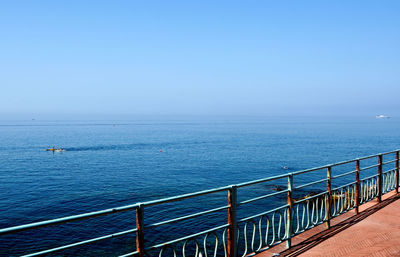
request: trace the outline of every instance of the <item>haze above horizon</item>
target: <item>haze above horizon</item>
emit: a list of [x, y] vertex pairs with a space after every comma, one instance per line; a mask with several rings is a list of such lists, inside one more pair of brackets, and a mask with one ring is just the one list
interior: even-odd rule
[[399, 88], [400, 58], [398, 47], [400, 43], [400, 1], [335, 1], [330, 3], [322, 1], [247, 1], [243, 2], [225, 1], [136, 1], [10, 1], [3, 2], [0, 11], [0, 54], [0, 117], [58, 117], [78, 115], [299, 115], [400, 115]]

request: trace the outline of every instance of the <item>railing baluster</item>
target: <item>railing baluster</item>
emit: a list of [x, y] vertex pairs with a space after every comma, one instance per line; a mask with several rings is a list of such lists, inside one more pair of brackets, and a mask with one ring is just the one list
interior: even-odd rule
[[399, 193], [399, 151], [397, 151], [396, 154], [396, 193]]
[[356, 207], [355, 210], [355, 214], [359, 214], [360, 196], [360, 161], [358, 160], [356, 160], [356, 186], [355, 199], [355, 203]]
[[379, 155], [378, 158], [378, 195], [377, 200], [379, 204], [382, 200], [383, 184], [382, 167], [383, 160], [382, 159], [382, 155]]
[[291, 246], [291, 239], [293, 232], [293, 199], [292, 195], [293, 185], [293, 175], [291, 172], [288, 177], [288, 185], [287, 202], [288, 206], [287, 211], [287, 239], [286, 244], [287, 248], [290, 248]]
[[330, 228], [331, 210], [331, 183], [332, 173], [332, 169], [333, 168], [329, 167], [327, 169], [327, 190], [326, 207], [326, 226], [328, 230]]
[[136, 238], [136, 245], [139, 257], [143, 257], [145, 256], [144, 251], [144, 224], [143, 205], [141, 204], [140, 203], [138, 207], [136, 210], [136, 225], [137, 229]]
[[237, 187], [233, 184], [228, 190], [228, 203], [229, 207], [228, 210], [228, 225], [229, 223], [228, 232], [228, 243], [227, 247], [228, 257], [237, 257], [237, 219], [236, 215], [237, 199]]

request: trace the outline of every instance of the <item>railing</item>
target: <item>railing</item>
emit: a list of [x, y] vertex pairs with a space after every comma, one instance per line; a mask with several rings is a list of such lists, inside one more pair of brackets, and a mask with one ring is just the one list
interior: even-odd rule
[[[382, 202], [382, 195], [395, 189], [398, 194], [399, 186], [399, 150], [396, 150], [314, 168], [224, 187], [110, 209], [3, 229], [0, 230], [1, 237], [29, 230], [35, 230], [45, 227], [53, 226], [125, 212], [136, 211], [136, 223], [131, 228], [118, 232], [38, 251], [24, 256], [38, 256], [54, 253], [58, 254], [62, 251], [126, 235], [135, 235], [136, 249], [119, 256], [225, 256], [231, 257], [242, 256], [249, 256], [282, 242], [286, 241], [287, 247], [291, 246], [292, 237], [325, 222], [328, 229], [331, 219], [353, 209], [358, 215], [360, 205], [376, 198], [378, 202]], [[186, 214], [160, 221], [153, 221], [148, 224], [145, 223], [145, 210], [154, 207], [165, 206], [169, 204], [189, 200], [194, 201], [202, 197], [213, 198], [215, 194], [224, 194], [228, 198], [224, 204], [198, 212]], [[168, 239], [158, 243], [150, 237], [155, 234], [146, 232], [168, 225], [195, 219], [207, 215], [221, 218], [226, 221], [201, 231], [196, 231], [196, 227], [192, 228], [193, 232], [187, 235], [183, 235], [173, 232]], [[238, 191], [248, 189], [252, 192], [257, 191], [273, 192], [242, 200], [238, 198]], [[261, 185], [270, 185], [274, 183], [275, 188], [264, 186], [254, 190], [254, 186]], [[248, 213], [256, 210], [263, 210], [254, 214]], [[264, 200], [268, 200], [265, 205], [260, 204]], [[257, 208], [247, 207], [256, 204]], [[320, 173], [326, 170], [326, 176]], [[312, 192], [310, 188], [319, 190]], [[295, 180], [302, 184], [296, 185]], [[370, 175], [376, 169], [377, 173]], [[384, 162], [384, 158], [391, 158]], [[337, 185], [336, 181], [343, 183]], [[279, 201], [281, 205], [275, 206]], [[112, 251], [109, 255], [115, 255]]]

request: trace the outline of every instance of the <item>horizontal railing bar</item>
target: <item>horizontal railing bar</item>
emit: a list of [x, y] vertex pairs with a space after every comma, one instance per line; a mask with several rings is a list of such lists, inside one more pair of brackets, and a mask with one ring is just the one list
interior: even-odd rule
[[355, 170], [348, 172], [344, 173], [334, 176], [332, 176], [332, 179], [334, 179], [346, 176], [352, 174], [356, 172], [356, 170]]
[[300, 174], [318, 170], [325, 169], [329, 167], [332, 167], [346, 164], [357, 161], [358, 160], [363, 160], [375, 157], [377, 157], [380, 155], [385, 155], [397, 152], [400, 150], [396, 150], [392, 151], [383, 153], [376, 154], [362, 157], [349, 160], [335, 163], [330, 164], [318, 167], [308, 169], [295, 172], [293, 172], [293, 175], [298, 175]]
[[216, 188], [202, 191], [175, 196], [162, 199], [159, 199], [151, 201], [143, 202], [143, 206], [151, 206], [166, 203], [172, 202], [179, 201], [190, 198], [194, 197], [199, 196], [205, 195], [213, 193], [221, 192], [229, 189], [232, 186], [226, 186], [224, 187]]
[[396, 150], [392, 151], [383, 153], [376, 154], [353, 159], [345, 161], [334, 163], [322, 166], [304, 170], [293, 172], [293, 175], [298, 175], [300, 174], [318, 170], [325, 169], [329, 167], [332, 167], [346, 164], [357, 161], [358, 160], [363, 160], [375, 157], [377, 157], [380, 155], [385, 155], [397, 152], [400, 150]]
[[240, 187], [248, 186], [256, 184], [270, 181], [279, 179], [284, 178], [289, 176], [289, 173], [286, 174], [270, 177], [257, 180], [250, 181], [248, 182], [240, 183], [235, 186]]
[[376, 179], [379, 175], [377, 173], [376, 175], [372, 175], [368, 177], [361, 179], [360, 182], [363, 181], [376, 177]]
[[71, 248], [84, 245], [87, 244], [100, 241], [111, 238], [121, 236], [128, 234], [133, 233], [137, 231], [137, 229], [130, 229], [132, 230], [128, 230], [116, 233], [87, 240], [71, 244], [58, 247], [42, 251], [26, 255], [22, 256], [25, 257], [37, 256], [54, 252]]
[[192, 238], [205, 234], [218, 230], [223, 228], [227, 228], [229, 225], [230, 224], [227, 224], [223, 225], [213, 228], [200, 232], [183, 237], [176, 239], [163, 243], [158, 244], [147, 248], [144, 250], [150, 250], [162, 247], [168, 245], [178, 242], [188, 239]]
[[398, 151], [400, 151], [400, 149], [396, 149], [398, 150], [395, 150], [387, 152], [380, 153], [372, 155], [359, 158], [357, 159], [361, 160], [370, 158], [377, 157], [380, 155], [386, 155], [394, 153]]
[[382, 174], [386, 174], [390, 172], [396, 171], [397, 168], [392, 168], [394, 169], [390, 169], [386, 171], [382, 172]]
[[129, 253], [127, 254], [121, 255], [118, 257], [127, 257], [136, 255], [140, 252], [136, 251], [134, 252]]
[[351, 182], [347, 184], [337, 187], [331, 190], [333, 191], [346, 187], [350, 186], [357, 183], [356, 181], [352, 182]]
[[383, 162], [382, 165], [386, 165], [397, 161], [395, 158], [394, 160], [386, 161], [388, 162]]
[[139, 252], [137, 251], [129, 253], [123, 255], [117, 256], [120, 257], [125, 257], [137, 255]]
[[376, 167], [380, 166], [378, 165], [380, 164], [376, 164], [374, 165], [369, 166], [362, 168], [360, 168], [360, 171], [362, 171], [366, 170]]
[[302, 199], [297, 201], [295, 199], [294, 204], [301, 203], [305, 201], [307, 201], [321, 196], [327, 194], [327, 191], [323, 191], [325, 192], [322, 192], [318, 194]]
[[365, 156], [358, 158], [354, 159], [357, 160], [362, 161], [363, 160], [370, 159], [376, 157], [377, 157], [381, 154], [375, 154], [373, 155]]
[[330, 165], [324, 165], [326, 166], [321, 166], [313, 168], [302, 170], [294, 172], [293, 173], [294, 177], [295, 175], [299, 175], [301, 174], [310, 172], [319, 170], [326, 169], [328, 167], [330, 167]]
[[400, 149], [397, 149], [397, 150], [386, 152], [379, 154], [377, 155], [386, 155], [390, 154], [395, 153], [398, 151], [400, 151]]
[[323, 179], [316, 181], [308, 183], [295, 187], [294, 189], [299, 189], [312, 185], [320, 183], [327, 181], [326, 177], [325, 179]]
[[66, 223], [76, 221], [107, 215], [115, 213], [127, 211], [135, 209], [138, 207], [138, 204], [131, 205], [98, 211], [77, 215], [69, 216], [61, 218], [33, 223], [17, 226], [6, 228], [0, 229], [0, 235], [8, 234], [33, 229]]
[[240, 202], [236, 205], [242, 205], [252, 202], [266, 198], [277, 195], [284, 193], [286, 193], [290, 191], [286, 189], [287, 190], [284, 190], [280, 191], [265, 195], [254, 198]]
[[[293, 172], [293, 175], [297, 175], [309, 172], [325, 169], [329, 167], [333, 167], [342, 165], [354, 162], [360, 159], [361, 158], [356, 158], [358, 159], [354, 159], [340, 162], [329, 164], [322, 166], [308, 169], [295, 172]], [[372, 158], [370, 157], [363, 157], [366, 158]]]
[[212, 213], [215, 212], [229, 208], [228, 204], [227, 206], [224, 206], [201, 212], [180, 217], [173, 219], [168, 220], [155, 223], [145, 226], [145, 229], [148, 229], [171, 223], [177, 222], [200, 216], [206, 214]]
[[287, 208], [289, 205], [287, 204], [282, 206], [281, 206], [268, 211], [264, 212], [254, 215], [244, 218], [243, 218], [237, 222], [239, 223], [255, 218], [261, 216], [277, 211], [281, 209]]

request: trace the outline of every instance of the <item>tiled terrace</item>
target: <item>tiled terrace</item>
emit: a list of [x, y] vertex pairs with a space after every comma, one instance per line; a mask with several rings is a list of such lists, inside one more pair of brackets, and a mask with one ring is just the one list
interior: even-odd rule
[[331, 220], [331, 228], [327, 231], [325, 223], [319, 226], [297, 236], [292, 239], [292, 248], [286, 250], [285, 243], [283, 243], [256, 255], [257, 257], [276, 256], [322, 256], [326, 257], [347, 256], [400, 256], [400, 194], [396, 194], [392, 192], [385, 195], [382, 202], [372, 201], [360, 206], [360, 213], [356, 216], [354, 210]]

